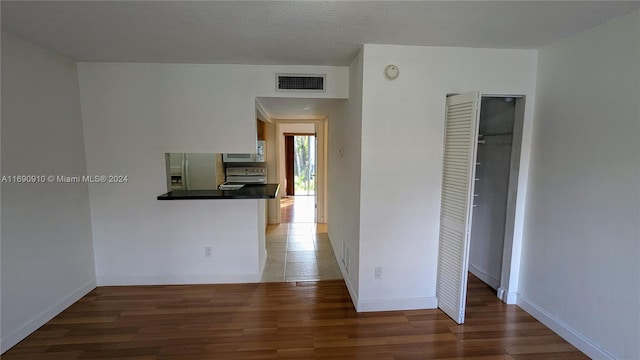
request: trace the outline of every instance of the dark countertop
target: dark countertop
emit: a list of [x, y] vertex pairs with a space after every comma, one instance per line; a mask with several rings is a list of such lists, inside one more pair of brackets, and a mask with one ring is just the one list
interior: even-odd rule
[[175, 190], [161, 195], [157, 197], [157, 200], [187, 200], [226, 199], [271, 199], [276, 198], [279, 188], [279, 184], [248, 184], [238, 190]]

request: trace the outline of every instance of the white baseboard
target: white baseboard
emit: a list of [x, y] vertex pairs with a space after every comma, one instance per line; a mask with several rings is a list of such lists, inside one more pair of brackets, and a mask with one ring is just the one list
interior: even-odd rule
[[97, 276], [97, 282], [98, 286], [145, 285], [177, 285], [200, 284], [246, 283], [255, 283], [261, 281], [261, 275], [257, 273], [250, 273], [246, 274], [170, 274], [160, 275], [116, 276], [107, 275]]
[[497, 289], [497, 297], [507, 304], [516, 304], [517, 302], [517, 298], [518, 294], [515, 292], [507, 292], [507, 290], [501, 287]]
[[365, 300], [359, 300], [356, 307], [358, 312], [388, 311], [403, 310], [428, 309], [433, 309], [437, 308], [437, 297], [420, 297], [422, 298], [398, 299]]
[[473, 265], [474, 264], [469, 263], [469, 271], [474, 275], [494, 289], [498, 289], [500, 285], [500, 280], [494, 277], [486, 272], [479, 269]]
[[346, 272], [343, 267], [343, 263], [339, 262], [339, 265], [343, 275], [344, 280], [353, 303], [355, 309], [357, 309], [358, 297], [356, 292], [353, 288], [350, 280], [347, 273]]
[[568, 342], [593, 359], [603, 359], [614, 360], [615, 358], [605, 350], [556, 317], [521, 294], [517, 295], [517, 305], [532, 316], [555, 332]]
[[266, 248], [260, 254], [260, 259], [259, 263], [260, 273], [263, 274], [266, 266], [268, 254]]
[[6, 335], [1, 338], [0, 353], [3, 353], [15, 345], [50, 320], [77, 301], [96, 287], [96, 280], [90, 280], [48, 308], [36, 315], [17, 329]]
[[336, 246], [332, 240], [331, 229], [328, 229], [327, 235], [331, 244], [333, 253], [340, 268], [341, 272], [354, 306], [354, 308], [357, 308], [358, 298], [357, 293], [353, 287], [350, 280], [349, 273], [347, 272], [343, 262], [341, 261], [339, 256], [336, 253]]
[[[335, 253], [335, 249], [334, 250], [334, 256], [335, 256], [342, 273], [347, 288], [357, 312], [370, 312], [377, 311], [400, 310], [431, 309], [437, 308], [437, 298], [433, 297], [402, 299], [367, 300], [363, 301], [359, 300], [357, 293], [351, 283], [349, 273], [347, 272], [344, 264]], [[329, 228], [328, 235], [332, 245], [335, 248], [335, 244], [331, 241], [332, 237], [331, 230]]]

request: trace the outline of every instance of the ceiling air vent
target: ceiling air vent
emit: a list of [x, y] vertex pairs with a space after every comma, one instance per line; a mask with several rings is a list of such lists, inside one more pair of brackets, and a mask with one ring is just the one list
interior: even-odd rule
[[289, 74], [276, 74], [276, 90], [279, 91], [311, 92], [325, 92], [326, 75], [316, 75], [318, 74], [311, 75]]

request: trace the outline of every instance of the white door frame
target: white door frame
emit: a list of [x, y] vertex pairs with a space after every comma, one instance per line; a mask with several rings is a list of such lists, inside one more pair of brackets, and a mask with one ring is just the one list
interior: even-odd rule
[[[281, 160], [281, 152], [284, 150], [281, 144], [281, 124], [308, 124], [310, 123], [315, 125], [316, 138], [318, 150], [316, 156], [316, 177], [317, 181], [316, 198], [317, 205], [316, 212], [316, 223], [326, 223], [327, 215], [327, 209], [326, 202], [327, 196], [326, 192], [327, 186], [327, 173], [326, 154], [327, 156], [326, 128], [328, 118], [317, 120], [288, 120], [274, 119], [276, 139], [275, 143], [276, 163], [276, 180], [280, 185], [280, 189], [277, 200], [278, 210], [280, 207], [280, 197], [284, 190], [284, 183], [285, 179], [281, 176], [281, 172], [285, 165]], [[276, 212], [277, 223], [281, 223], [281, 211]]]
[[526, 96], [517, 95], [483, 95], [487, 97], [514, 97], [515, 105], [514, 123], [513, 130], [510, 169], [509, 176], [507, 204], [504, 237], [502, 267], [501, 272], [500, 285], [497, 291], [497, 297], [507, 304], [515, 304], [516, 300], [515, 296], [516, 290], [510, 288], [513, 282], [510, 276], [519, 274], [519, 261], [513, 261], [514, 255], [519, 257], [521, 241], [514, 248], [514, 239], [516, 235], [517, 222], [522, 223], [523, 218], [516, 215], [518, 204], [524, 201], [517, 196], [521, 189], [522, 181], [520, 178], [520, 169], [523, 140]]
[[520, 267], [520, 258], [524, 217], [523, 213], [526, 191], [526, 177], [521, 177], [522, 173], [529, 173], [520, 169], [526, 160], [523, 156], [523, 152], [525, 145], [523, 140], [525, 136], [530, 139], [531, 123], [526, 126], [525, 121], [527, 117], [526, 111], [526, 96], [509, 94], [483, 94], [481, 97], [514, 98], [516, 106], [515, 110], [510, 169], [504, 238], [502, 267], [501, 272], [500, 285], [497, 291], [497, 297], [507, 304], [516, 304], [518, 279]]

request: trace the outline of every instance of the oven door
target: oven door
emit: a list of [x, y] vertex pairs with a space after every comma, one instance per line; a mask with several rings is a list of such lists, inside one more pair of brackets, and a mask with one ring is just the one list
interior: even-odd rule
[[256, 154], [250, 153], [224, 153], [223, 156], [223, 162], [255, 162], [256, 156]]

